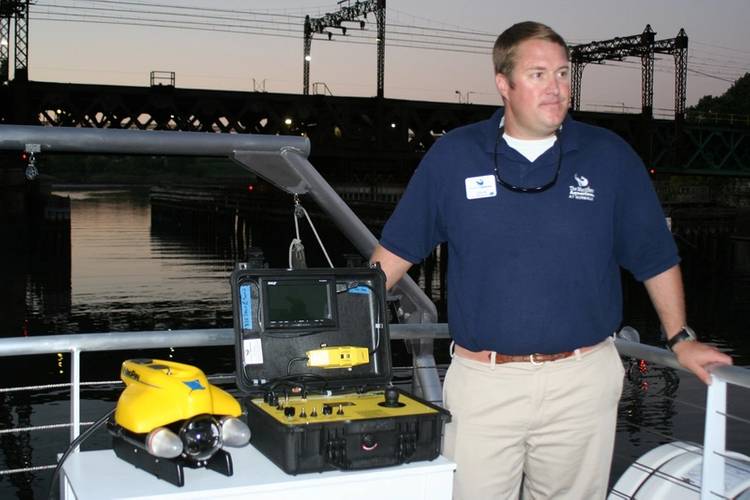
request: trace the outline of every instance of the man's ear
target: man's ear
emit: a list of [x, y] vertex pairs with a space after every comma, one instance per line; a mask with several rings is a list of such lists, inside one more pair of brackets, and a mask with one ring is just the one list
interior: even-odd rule
[[512, 88], [511, 82], [509, 80], [505, 75], [501, 73], [497, 73], [495, 76], [495, 80], [497, 89], [504, 101], [508, 100], [508, 95], [510, 88]]

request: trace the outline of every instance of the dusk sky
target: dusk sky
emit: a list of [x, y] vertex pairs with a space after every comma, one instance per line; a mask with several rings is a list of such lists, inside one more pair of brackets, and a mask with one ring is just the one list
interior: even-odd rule
[[[151, 70], [176, 72], [176, 87], [234, 90], [264, 89], [269, 92], [302, 93], [302, 26], [305, 13], [315, 18], [339, 9], [335, 1], [313, 0], [242, 1], [238, 0], [38, 0], [31, 8], [29, 35], [29, 72], [31, 80], [147, 86]], [[517, 2], [481, 0], [458, 2], [418, 0], [387, 0], [385, 83], [385, 97], [433, 101], [457, 101], [490, 104], [498, 103], [489, 54], [496, 34], [517, 21], [537, 20], [552, 26], [571, 44], [640, 34], [649, 23], [659, 40], [674, 38], [683, 27], [689, 38], [688, 106], [706, 94], [721, 95], [737, 78], [750, 71], [750, 0], [632, 0], [627, 2], [598, 0], [551, 1], [527, 0]], [[376, 23], [372, 14], [363, 32], [351, 24], [347, 36], [334, 35], [332, 42], [317, 34], [312, 43], [311, 82], [324, 82], [335, 96], [373, 96], [376, 91]], [[584, 109], [637, 111], [641, 102], [640, 59], [630, 58], [622, 62], [586, 66], [583, 76], [582, 102]], [[655, 111], [669, 114], [674, 106], [674, 61], [670, 55], [657, 55], [655, 66]]]

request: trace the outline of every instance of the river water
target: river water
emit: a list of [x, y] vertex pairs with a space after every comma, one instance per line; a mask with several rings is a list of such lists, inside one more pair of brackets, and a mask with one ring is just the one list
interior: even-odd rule
[[[25, 240], [6, 249], [1, 270], [5, 276], [0, 313], [0, 331], [4, 337], [75, 333], [231, 327], [232, 319], [228, 277], [238, 257], [235, 245], [224, 236], [207, 233], [198, 236], [153, 223], [147, 190], [105, 188], [99, 189], [59, 189], [55, 194], [70, 198], [70, 245], [48, 233], [29, 231]], [[705, 390], [692, 376], [680, 375], [672, 370], [627, 362], [628, 374], [621, 403], [613, 471], [614, 481], [636, 457], [672, 438], [696, 441], [702, 440], [703, 412]], [[737, 364], [750, 366], [750, 286], [742, 277], [713, 273], [711, 261], [685, 247], [690, 254], [685, 270], [691, 325], [705, 338], [734, 356]], [[117, 380], [121, 360], [139, 356], [162, 357], [199, 365], [208, 373], [231, 373], [234, 362], [232, 347], [200, 350], [172, 350], [85, 356], [83, 380]], [[53, 388], [40, 393], [0, 392], [0, 429], [51, 424], [68, 418], [67, 389]], [[30, 435], [9, 433], [0, 434], [0, 470], [53, 463], [68, 438], [68, 429], [36, 431]], [[67, 382], [69, 375], [66, 356], [56, 354], [19, 360], [3, 358], [4, 387]], [[659, 344], [657, 322], [641, 285], [625, 280], [625, 322], [639, 329], [645, 342]], [[262, 249], [272, 265], [283, 265], [294, 230], [290, 214], [289, 225], [255, 220], [258, 235], [252, 244]], [[44, 498], [51, 474], [47, 471], [0, 476], [0, 498]], [[83, 420], [94, 420], [111, 408], [119, 390], [106, 387], [84, 389]], [[750, 455], [750, 435], [746, 424], [729, 422], [729, 448]], [[745, 394], [730, 393], [730, 413], [750, 418], [750, 404]], [[102, 448], [108, 446], [108, 436], [102, 431], [82, 448]], [[259, 228], [274, 223], [270, 231]], [[394, 344], [394, 355], [402, 348]]]

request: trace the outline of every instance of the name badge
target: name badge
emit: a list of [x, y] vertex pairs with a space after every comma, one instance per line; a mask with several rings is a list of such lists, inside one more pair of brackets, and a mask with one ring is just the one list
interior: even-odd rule
[[471, 200], [492, 197], [496, 196], [496, 183], [493, 175], [486, 175], [482, 176], [465, 178], [466, 195], [467, 199]]

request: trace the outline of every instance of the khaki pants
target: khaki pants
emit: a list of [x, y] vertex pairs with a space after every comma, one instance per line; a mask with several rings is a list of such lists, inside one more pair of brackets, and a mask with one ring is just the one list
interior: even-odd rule
[[451, 411], [452, 421], [444, 428], [443, 453], [457, 463], [454, 485], [454, 500], [518, 499], [521, 487], [524, 500], [549, 499], [591, 500], [605, 498], [612, 456], [618, 403], [622, 389], [624, 369], [612, 340], [608, 339], [590, 351], [561, 360], [539, 364], [525, 363], [488, 364], [455, 356], [445, 377], [443, 396], [445, 407]]

